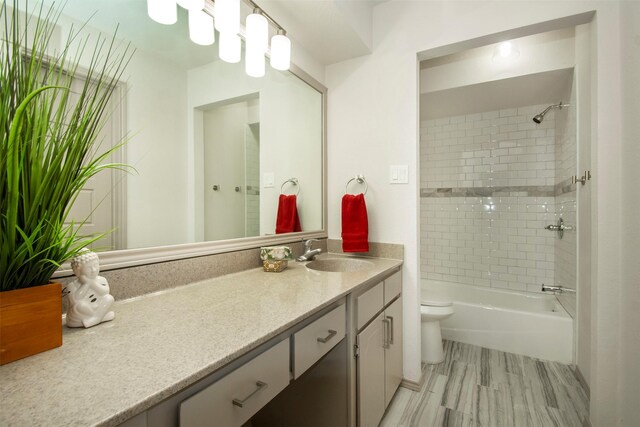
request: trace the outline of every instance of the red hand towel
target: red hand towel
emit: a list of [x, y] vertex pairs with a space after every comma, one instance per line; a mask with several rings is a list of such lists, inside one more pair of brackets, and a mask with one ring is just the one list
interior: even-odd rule
[[342, 246], [344, 252], [369, 252], [368, 235], [368, 223], [367, 210], [364, 195], [360, 194], [356, 195], [347, 194], [342, 197], [342, 238], [343, 242]]
[[279, 197], [276, 225], [276, 234], [278, 234], [301, 231], [301, 228], [297, 210], [297, 199], [296, 195], [287, 195], [281, 194]]

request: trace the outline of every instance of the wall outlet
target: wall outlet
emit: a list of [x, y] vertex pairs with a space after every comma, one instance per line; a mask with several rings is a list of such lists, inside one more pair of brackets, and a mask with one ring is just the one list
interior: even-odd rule
[[408, 179], [408, 165], [390, 165], [390, 184], [408, 184], [409, 180]]

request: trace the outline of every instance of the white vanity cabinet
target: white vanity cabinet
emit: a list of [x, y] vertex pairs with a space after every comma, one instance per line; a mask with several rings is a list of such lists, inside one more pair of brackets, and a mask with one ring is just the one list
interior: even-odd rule
[[402, 380], [402, 301], [400, 297], [401, 287], [401, 273], [398, 272], [361, 295], [356, 299], [356, 322], [358, 333], [356, 338], [357, 358], [357, 386], [358, 426], [363, 427], [374, 427], [378, 425], [382, 418], [386, 409]]

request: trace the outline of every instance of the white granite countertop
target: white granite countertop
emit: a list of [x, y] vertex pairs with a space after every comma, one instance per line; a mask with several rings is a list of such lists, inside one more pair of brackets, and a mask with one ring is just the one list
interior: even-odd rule
[[367, 257], [375, 265], [371, 270], [342, 273], [331, 273], [309, 270], [302, 263], [290, 262], [288, 269], [280, 273], [266, 273], [258, 268], [115, 303], [116, 320], [88, 329], [64, 329], [62, 347], [21, 360], [0, 367], [0, 426], [63, 426], [116, 425], [140, 413], [215, 371], [349, 293], [365, 282], [381, 279], [389, 270], [401, 265], [402, 261]]

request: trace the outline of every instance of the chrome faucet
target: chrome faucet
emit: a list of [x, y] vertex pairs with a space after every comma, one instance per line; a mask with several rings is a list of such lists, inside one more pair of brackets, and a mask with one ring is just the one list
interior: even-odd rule
[[562, 287], [563, 286], [554, 286], [542, 284], [542, 291], [545, 292], [560, 293], [558, 294], [567, 293], [573, 293], [577, 292], [574, 289]]
[[305, 248], [305, 252], [301, 256], [297, 258], [297, 261], [301, 262], [313, 260], [315, 256], [322, 252], [322, 248], [313, 249], [312, 251], [312, 246], [313, 242], [316, 242], [320, 240], [314, 239], [309, 239], [304, 242]]

